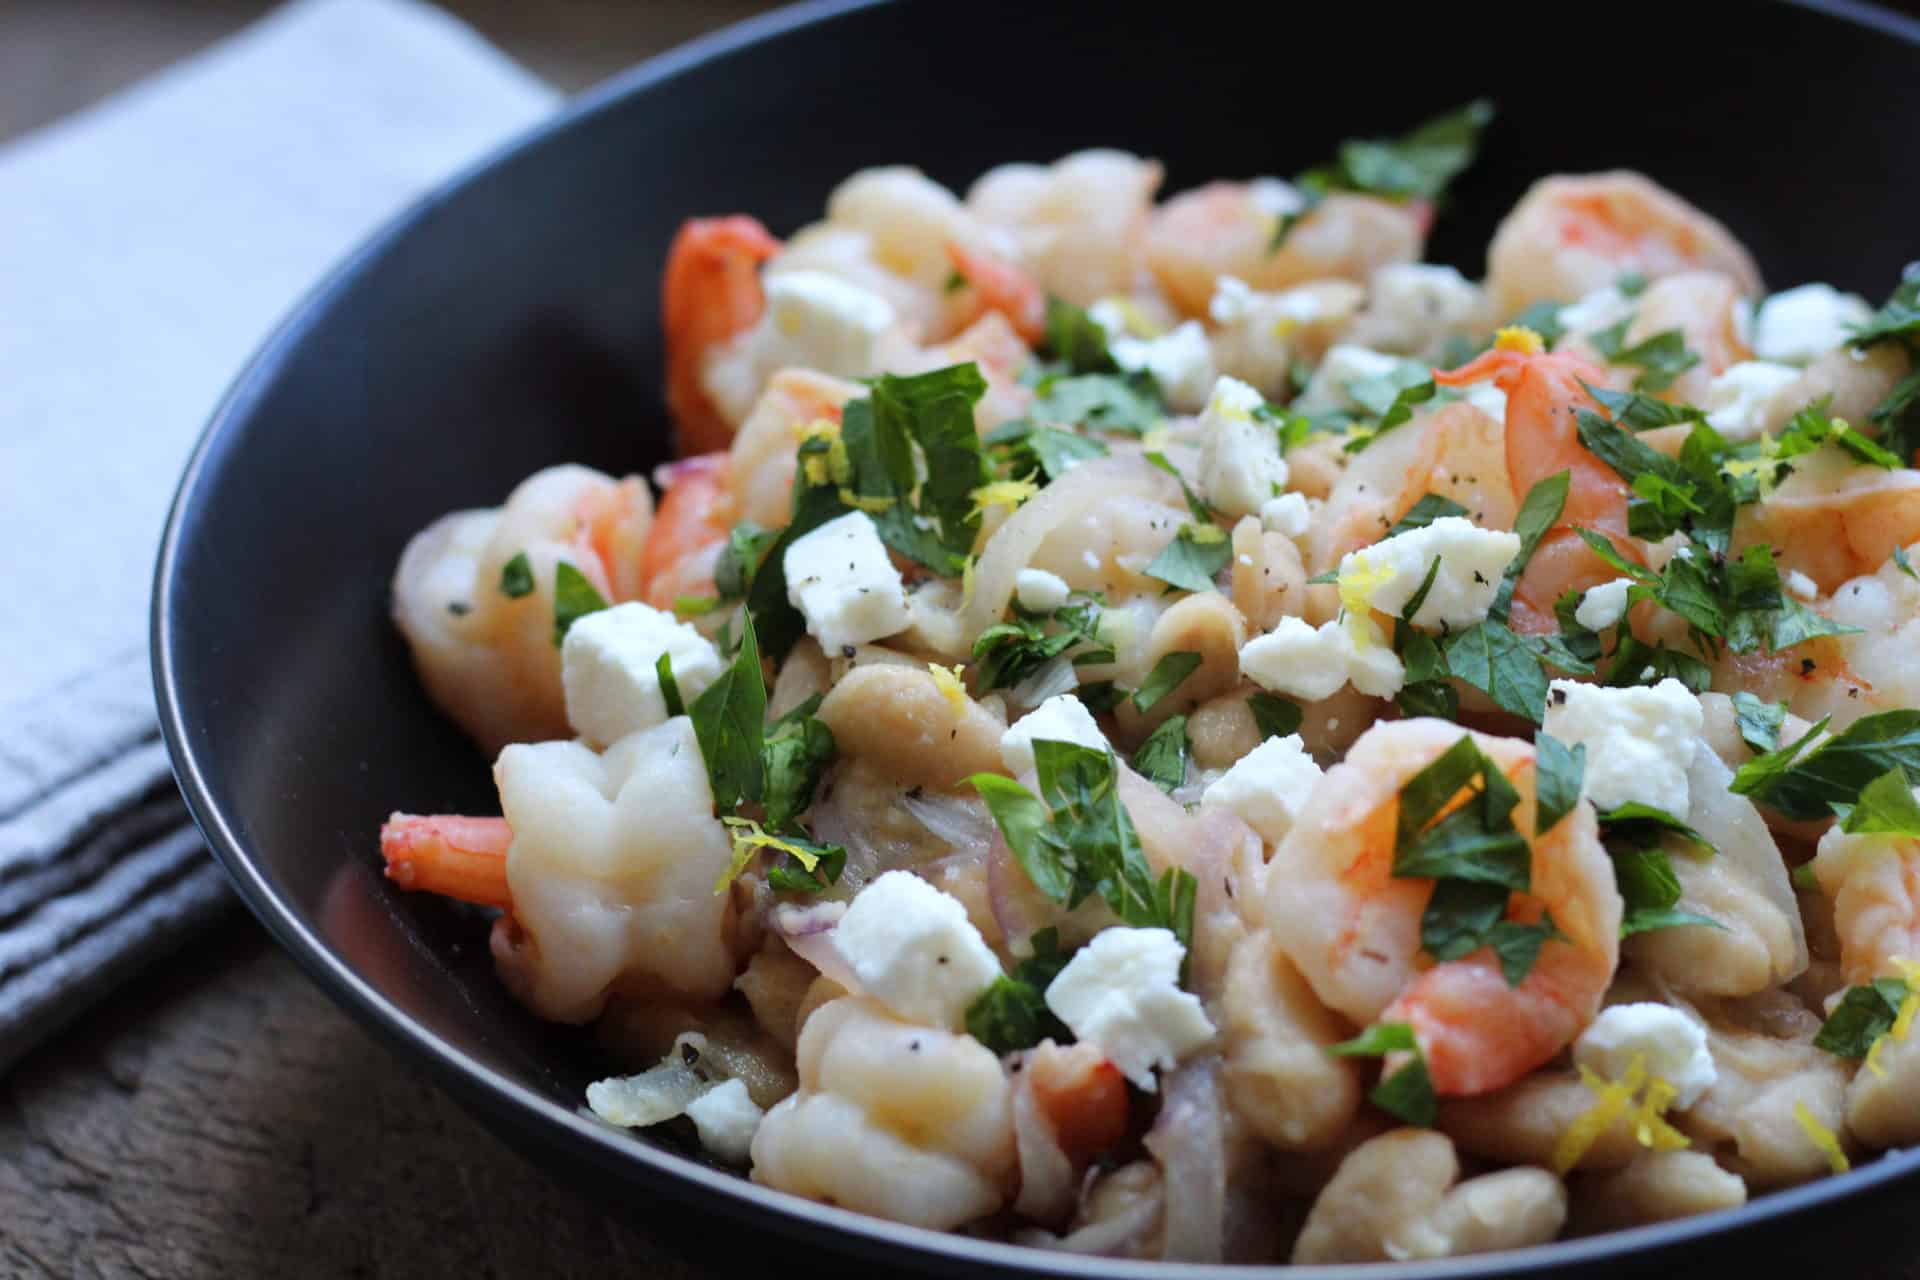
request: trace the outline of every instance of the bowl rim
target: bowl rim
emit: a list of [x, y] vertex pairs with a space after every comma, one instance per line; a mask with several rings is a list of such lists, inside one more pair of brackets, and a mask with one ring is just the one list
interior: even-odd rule
[[[537, 125], [485, 153], [402, 208], [330, 269], [280, 320], [228, 388], [194, 444], [168, 512], [154, 568], [150, 626], [152, 672], [159, 726], [188, 809], [230, 882], [258, 920], [315, 984], [390, 1048], [428, 1067], [435, 1081], [492, 1126], [503, 1124], [551, 1151], [563, 1148], [600, 1166], [636, 1167], [662, 1191], [792, 1238], [832, 1234], [838, 1246], [878, 1257], [909, 1250], [925, 1265], [1070, 1276], [1121, 1276], [1152, 1280], [1221, 1280], [1247, 1276], [1352, 1277], [1351, 1267], [1144, 1261], [1069, 1254], [911, 1226], [782, 1193], [643, 1140], [566, 1107], [475, 1059], [409, 1016], [365, 979], [311, 928], [238, 836], [216, 797], [192, 731], [193, 709], [181, 690], [173, 622], [182, 592], [177, 580], [183, 545], [206, 494], [203, 482], [213, 459], [231, 445], [237, 425], [249, 419], [283, 363], [344, 290], [438, 205], [491, 169], [635, 95], [756, 44], [902, 0], [810, 0], [743, 20], [665, 51], [588, 89]], [[1768, 1194], [1733, 1210], [1500, 1253], [1430, 1261], [1375, 1264], [1369, 1274], [1387, 1278], [1536, 1275], [1567, 1266], [1622, 1261], [1784, 1220], [1890, 1185], [1920, 1172], [1920, 1148], [1890, 1152], [1851, 1172]], [[1781, 0], [1786, 4], [1920, 46], [1920, 22], [1860, 0]]]

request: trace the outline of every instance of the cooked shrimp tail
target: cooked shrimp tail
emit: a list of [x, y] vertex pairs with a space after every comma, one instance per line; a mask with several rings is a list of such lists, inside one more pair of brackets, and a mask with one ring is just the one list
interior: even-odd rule
[[514, 834], [505, 819], [448, 815], [423, 816], [395, 812], [382, 827], [380, 840], [387, 878], [406, 890], [430, 892], [478, 905], [511, 908], [512, 900], [507, 878], [507, 853]]
[[668, 408], [675, 423], [679, 452], [686, 455], [725, 447], [732, 431], [701, 384], [701, 372], [709, 350], [757, 322], [766, 303], [757, 268], [780, 249], [780, 244], [759, 221], [742, 214], [718, 218], [691, 219], [682, 225], [670, 248], [663, 281], [662, 314], [667, 353]]
[[967, 324], [989, 311], [997, 311], [1006, 318], [1023, 340], [1035, 345], [1043, 339], [1045, 328], [1045, 299], [1042, 289], [1034, 278], [1011, 263], [986, 251], [949, 241], [945, 247], [954, 271], [975, 294], [977, 310], [966, 318]]

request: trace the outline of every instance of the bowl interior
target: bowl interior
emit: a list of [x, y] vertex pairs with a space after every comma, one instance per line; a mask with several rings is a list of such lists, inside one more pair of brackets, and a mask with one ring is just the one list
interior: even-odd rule
[[1777, 283], [1824, 280], [1879, 298], [1919, 246], [1912, 229], [1920, 182], [1909, 153], [1920, 128], [1920, 43], [1804, 8], [1615, 4], [1575, 29], [1535, 12], [1498, 26], [1455, 5], [1402, 10], [1268, 6], [1224, 9], [912, 4], [821, 6], [765, 18], [644, 67], [402, 217], [310, 297], [268, 345], [217, 415], [184, 483], [159, 568], [154, 637], [163, 723], [192, 806], [251, 904], [330, 990], [508, 1128], [629, 1180], [712, 1196], [847, 1229], [841, 1236], [1005, 1262], [1009, 1252], [795, 1205], [583, 1124], [571, 1113], [600, 1063], [585, 1036], [533, 1022], [494, 981], [481, 924], [458, 908], [392, 892], [376, 873], [375, 832], [389, 810], [497, 812], [484, 761], [426, 702], [386, 613], [389, 575], [409, 534], [449, 509], [496, 504], [530, 470], [571, 459], [620, 474], [665, 458], [657, 288], [666, 244], [683, 216], [746, 210], [785, 234], [817, 216], [834, 182], [860, 166], [908, 162], [959, 190], [988, 166], [1107, 144], [1163, 158], [1171, 191], [1212, 177], [1293, 172], [1325, 157], [1342, 136], [1388, 134], [1478, 95], [1493, 98], [1501, 115], [1433, 237], [1432, 256], [1477, 275], [1492, 227], [1534, 177], [1620, 166], [1642, 169], [1725, 220]]

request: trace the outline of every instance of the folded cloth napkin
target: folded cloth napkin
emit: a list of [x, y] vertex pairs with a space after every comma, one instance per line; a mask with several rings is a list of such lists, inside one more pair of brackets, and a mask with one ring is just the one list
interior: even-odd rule
[[267, 330], [327, 268], [405, 202], [554, 109], [559, 97], [452, 18], [414, 0], [297, 0], [237, 36], [99, 105], [0, 149], [0, 572], [12, 603], [0, 616], [0, 1070], [123, 977], [144, 967], [227, 903], [225, 884], [186, 818], [156, 732], [145, 636], [153, 555], [175, 480], [209, 411]]

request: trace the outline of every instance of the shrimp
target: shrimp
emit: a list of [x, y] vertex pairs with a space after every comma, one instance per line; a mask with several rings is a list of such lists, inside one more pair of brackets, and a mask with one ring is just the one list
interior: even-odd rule
[[[508, 743], [568, 736], [559, 649], [553, 644], [554, 588], [558, 564], [572, 565], [611, 604], [636, 597], [645, 574], [641, 550], [656, 530], [650, 492], [636, 476], [620, 482], [582, 466], [562, 466], [542, 470], [518, 485], [502, 508], [452, 513], [413, 537], [400, 558], [393, 584], [393, 617], [409, 645], [417, 669], [432, 700], [491, 755]], [[512, 596], [502, 586], [508, 564], [524, 560], [531, 589]]]
[[1104, 297], [1129, 294], [1141, 272], [1143, 240], [1154, 194], [1164, 176], [1161, 164], [1120, 151], [1096, 149], [1070, 154], [1050, 166], [1018, 164], [1002, 165], [983, 174], [966, 193], [965, 204], [978, 223], [1009, 235], [1015, 247], [1015, 260], [1047, 291], [1085, 307]]
[[1024, 341], [1038, 344], [1045, 334], [1045, 295], [1037, 281], [1014, 264], [984, 250], [970, 248], [957, 241], [949, 241], [946, 248], [954, 272], [963, 282], [973, 302], [963, 323], [970, 323], [989, 312], [997, 312], [1007, 320]]
[[742, 215], [690, 220], [683, 224], [670, 247], [662, 285], [662, 322], [666, 345], [667, 400], [680, 454], [723, 448], [732, 433], [732, 425], [723, 418], [703, 384], [703, 374], [708, 355], [728, 339], [754, 326], [765, 307], [765, 297], [758, 273], [759, 265], [779, 251], [780, 243], [755, 219]]
[[1576, 526], [1608, 533], [1625, 554], [1634, 554], [1627, 523], [1628, 485], [1619, 475], [1579, 442], [1575, 415], [1581, 408], [1600, 409], [1581, 384], [1598, 385], [1604, 380], [1604, 370], [1576, 355], [1495, 348], [1456, 370], [1435, 373], [1435, 380], [1444, 386], [1463, 386], [1490, 378], [1507, 397], [1504, 438], [1506, 469], [1515, 506], [1539, 482], [1563, 471], [1570, 472], [1570, 491], [1559, 521], [1541, 542], [1514, 589], [1513, 626], [1524, 632], [1539, 633], [1557, 630], [1553, 604], [1569, 589], [1581, 590], [1616, 577], [1616, 573], [1573, 533]]
[[1620, 275], [1631, 272], [1654, 279], [1694, 269], [1715, 270], [1731, 278], [1743, 295], [1762, 293], [1761, 277], [1749, 254], [1722, 224], [1638, 173], [1618, 170], [1598, 174], [1549, 177], [1533, 185], [1501, 223], [1488, 250], [1488, 289], [1500, 314], [1512, 316], [1535, 302], [1571, 302], [1613, 283]]
[[[846, 403], [862, 394], [859, 384], [813, 371], [790, 369], [775, 373], [734, 438], [728, 453], [727, 480], [736, 519], [753, 521], [764, 528], [779, 528], [791, 520], [791, 496], [800, 433], [817, 422], [840, 423]], [[689, 494], [688, 511], [696, 505]]]
[[[1687, 351], [1698, 357], [1698, 362], [1677, 376], [1667, 388], [1655, 394], [1676, 403], [1705, 404], [1711, 381], [1734, 365], [1753, 358], [1753, 352], [1741, 333], [1740, 314], [1747, 304], [1735, 280], [1717, 271], [1686, 271], [1653, 282], [1640, 294], [1622, 343], [1630, 348], [1668, 331], [1679, 331]], [[1571, 335], [1557, 346], [1557, 353], [1585, 356], [1602, 365], [1604, 358], [1588, 339], [1592, 335]], [[1615, 372], [1624, 374], [1631, 365]]]
[[380, 830], [380, 842], [386, 877], [405, 890], [427, 892], [478, 905], [511, 908], [512, 901], [506, 873], [507, 855], [514, 834], [505, 819], [451, 815], [423, 816], [394, 812]]
[[1345, 761], [1327, 772], [1272, 859], [1268, 880], [1268, 919], [1274, 937], [1325, 1005], [1358, 1023], [1411, 1023], [1437, 1091], [1442, 1095], [1480, 1094], [1513, 1083], [1560, 1052], [1595, 1015], [1617, 967], [1623, 905], [1591, 806], [1581, 805], [1532, 845], [1531, 889], [1513, 897], [1512, 918], [1532, 922], [1549, 912], [1566, 940], [1548, 941], [1524, 981], [1511, 987], [1488, 949], [1462, 959], [1421, 967], [1421, 917], [1432, 891], [1432, 882], [1392, 876], [1400, 786], [1467, 734], [1520, 793], [1513, 820], [1520, 833], [1534, 830], [1533, 751], [1528, 743], [1470, 732], [1444, 720], [1419, 718], [1375, 725], [1355, 743]]
[[1026, 1060], [1026, 1078], [1040, 1114], [1045, 1118], [1059, 1147], [1078, 1169], [1083, 1169], [1096, 1157], [1109, 1151], [1124, 1137], [1129, 1121], [1129, 1105], [1125, 1080], [1117, 1066], [1092, 1045], [1083, 1042], [1063, 1049], [1048, 1039], [1030, 1053]]
[[1902, 964], [1920, 956], [1920, 840], [1905, 836], [1846, 833], [1836, 824], [1821, 837], [1812, 867], [1823, 893], [1832, 900], [1843, 970], [1849, 983], [1860, 984], [1882, 977], [1907, 977]]
[[1215, 182], [1171, 198], [1154, 213], [1146, 232], [1145, 262], [1164, 293], [1185, 315], [1206, 316], [1220, 277], [1232, 276], [1256, 290], [1274, 291], [1315, 280], [1341, 278], [1364, 284], [1380, 266], [1419, 259], [1431, 210], [1423, 203], [1396, 204], [1369, 196], [1332, 194], [1300, 219], [1277, 248], [1272, 244], [1279, 219], [1302, 208], [1301, 196], [1287, 184], [1270, 178], [1243, 183]]
[[729, 461], [727, 453], [711, 453], [688, 458], [660, 469], [658, 475], [664, 492], [660, 508], [641, 553], [641, 575], [646, 587], [643, 599], [655, 608], [671, 610], [680, 596], [712, 596], [715, 560], [733, 524], [734, 503], [729, 488]]
[[1794, 472], [1762, 501], [1742, 509], [1734, 530], [1733, 547], [1736, 552], [1761, 542], [1773, 546], [1782, 572], [1797, 571], [1813, 579], [1822, 593], [1831, 593], [1847, 580], [1877, 571], [1895, 551], [1920, 541], [1920, 470], [1904, 468], [1892, 470], [1863, 466], [1842, 449], [1828, 447], [1794, 459]]

